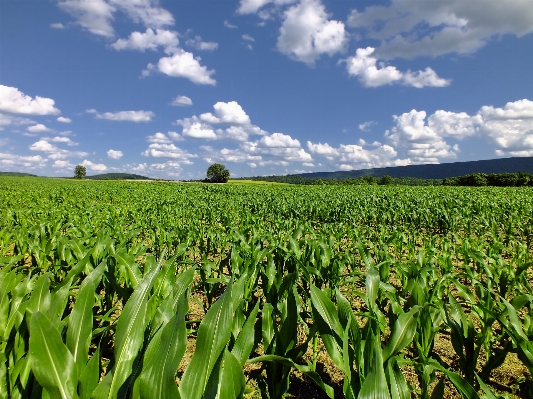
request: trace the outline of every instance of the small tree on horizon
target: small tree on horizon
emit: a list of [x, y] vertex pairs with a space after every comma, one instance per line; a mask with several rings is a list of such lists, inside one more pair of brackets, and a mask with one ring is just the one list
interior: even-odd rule
[[208, 167], [207, 173], [207, 181], [211, 183], [226, 183], [230, 176], [230, 172], [226, 169], [224, 165], [216, 163]]
[[86, 167], [81, 165], [77, 165], [75, 168], [74, 174], [74, 178], [77, 179], [83, 179], [86, 175]]

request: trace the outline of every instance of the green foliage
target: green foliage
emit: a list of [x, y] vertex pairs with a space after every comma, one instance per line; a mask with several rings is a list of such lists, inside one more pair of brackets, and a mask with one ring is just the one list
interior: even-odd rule
[[77, 179], [83, 179], [86, 175], [86, 167], [81, 165], [77, 165], [75, 168], [74, 174], [74, 178]]
[[446, 186], [488, 186], [511, 187], [533, 186], [533, 175], [526, 172], [519, 172], [515, 173], [509, 173], [489, 174], [479, 173], [444, 179], [442, 184]]
[[217, 163], [210, 165], [207, 171], [207, 182], [214, 183], [226, 183], [230, 176], [230, 172], [226, 169], [224, 165]]
[[[240, 398], [253, 389], [256, 397], [276, 399], [288, 395], [295, 370], [310, 384], [332, 399], [341, 390], [345, 398], [440, 398], [452, 385], [464, 398], [500, 397], [490, 373], [503, 363], [509, 353], [516, 353], [521, 364], [533, 373], [533, 289], [531, 285], [533, 230], [533, 197], [530, 187], [504, 188], [377, 186], [369, 183], [310, 186], [176, 184], [105, 181], [87, 186], [68, 180], [3, 178], [0, 184], [0, 398]], [[513, 376], [523, 397], [532, 385], [530, 374]], [[343, 380], [334, 390], [328, 371], [334, 363]], [[444, 339], [452, 354], [439, 351], [436, 344]]]

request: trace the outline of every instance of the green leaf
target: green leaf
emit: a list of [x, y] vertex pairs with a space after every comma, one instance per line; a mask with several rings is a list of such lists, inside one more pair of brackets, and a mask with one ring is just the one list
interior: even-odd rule
[[200, 399], [205, 389], [209, 377], [218, 358], [228, 343], [231, 335], [232, 317], [233, 311], [231, 292], [231, 284], [223, 294], [211, 307], [200, 324], [197, 336], [196, 345], [196, 350], [188, 366], [183, 375], [179, 389], [182, 397], [188, 399]]
[[32, 315], [30, 326], [30, 341], [29, 345], [31, 364], [32, 370], [37, 380], [48, 392], [51, 398], [72, 399], [79, 398], [76, 392], [77, 380], [77, 373], [74, 359], [68, 349], [63, 343], [59, 332], [46, 317], [41, 312], [37, 312]]
[[383, 352], [383, 358], [385, 363], [393, 356], [397, 354], [408, 345], [412, 342], [416, 332], [417, 322], [417, 317], [420, 307], [415, 305], [408, 313], [402, 313], [395, 322], [392, 334]]
[[187, 339], [187, 333], [184, 319], [187, 309], [186, 303], [187, 297], [183, 297], [183, 303], [186, 305], [180, 307], [180, 311], [173, 316], [163, 329], [158, 332], [161, 336], [159, 340], [154, 340], [151, 342], [157, 342], [157, 347], [148, 349], [152, 354], [149, 360], [144, 366], [139, 378], [139, 383], [140, 397], [148, 399], [153, 398], [169, 399], [180, 397], [175, 378], [177, 368], [186, 349]]
[[410, 399], [411, 395], [411, 392], [408, 384], [397, 362], [393, 359], [387, 363], [387, 367], [385, 371], [390, 390], [391, 399]]
[[80, 399], [90, 399], [92, 393], [98, 385], [100, 374], [100, 349], [98, 348], [97, 350], [89, 360], [83, 369], [80, 376], [78, 386], [78, 390], [80, 395]]
[[253, 348], [254, 342], [254, 328], [259, 307], [259, 300], [249, 316], [241, 330], [239, 334], [231, 352], [238, 361], [241, 367], [243, 367]]
[[380, 341], [379, 333], [372, 333], [371, 340], [371, 355], [370, 370], [366, 375], [358, 397], [358, 399], [390, 399], [391, 395], [389, 391], [386, 377], [383, 365], [383, 356]]
[[95, 288], [94, 283], [89, 283], [80, 290], [72, 311], [68, 319], [67, 339], [66, 343], [75, 360], [76, 364], [85, 364], [87, 360], [90, 342], [91, 341], [93, 324], [93, 312]]
[[230, 352], [226, 350], [225, 352], [223, 368], [219, 384], [219, 393], [218, 398], [223, 399], [234, 399], [243, 397], [245, 386], [245, 378], [242, 366], [237, 358]]
[[114, 354], [115, 358], [115, 364], [113, 368], [105, 377], [93, 394], [94, 399], [106, 398], [110, 399], [119, 398], [124, 398], [127, 391], [127, 386], [123, 386], [131, 375], [133, 364], [142, 345], [144, 340], [144, 333], [148, 320], [146, 320], [147, 306], [147, 299], [155, 277], [160, 269], [156, 266], [141, 282], [137, 288], [133, 293], [124, 307], [118, 321], [116, 330]]

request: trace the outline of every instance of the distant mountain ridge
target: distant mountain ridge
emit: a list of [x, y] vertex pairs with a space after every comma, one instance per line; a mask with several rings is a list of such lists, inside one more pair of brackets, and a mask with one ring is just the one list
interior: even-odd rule
[[0, 172], [0, 176], [7, 176], [26, 177], [39, 177], [36, 175], [27, 173], [17, 172]]
[[135, 174], [127, 173], [105, 173], [107, 174], [102, 174], [90, 176], [86, 176], [85, 178], [87, 179], [96, 180], [152, 180], [154, 179], [144, 176]]
[[428, 164], [378, 168], [346, 171], [302, 173], [298, 175], [306, 179], [351, 179], [366, 176], [380, 177], [386, 175], [396, 178], [404, 178], [409, 177], [423, 179], [442, 179], [461, 176], [476, 173], [505, 173], [524, 172], [533, 173], [533, 157], [514, 157], [512, 158], [503, 158], [486, 160], [437, 164]]

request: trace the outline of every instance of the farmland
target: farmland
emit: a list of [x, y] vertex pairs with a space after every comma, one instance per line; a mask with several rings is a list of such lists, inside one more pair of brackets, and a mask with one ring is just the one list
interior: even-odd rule
[[533, 192], [532, 188], [364, 186], [217, 185], [146, 182], [78, 181], [0, 177], [0, 398], [281, 398], [285, 396], [327, 398], [460, 398], [530, 397], [533, 393]]

